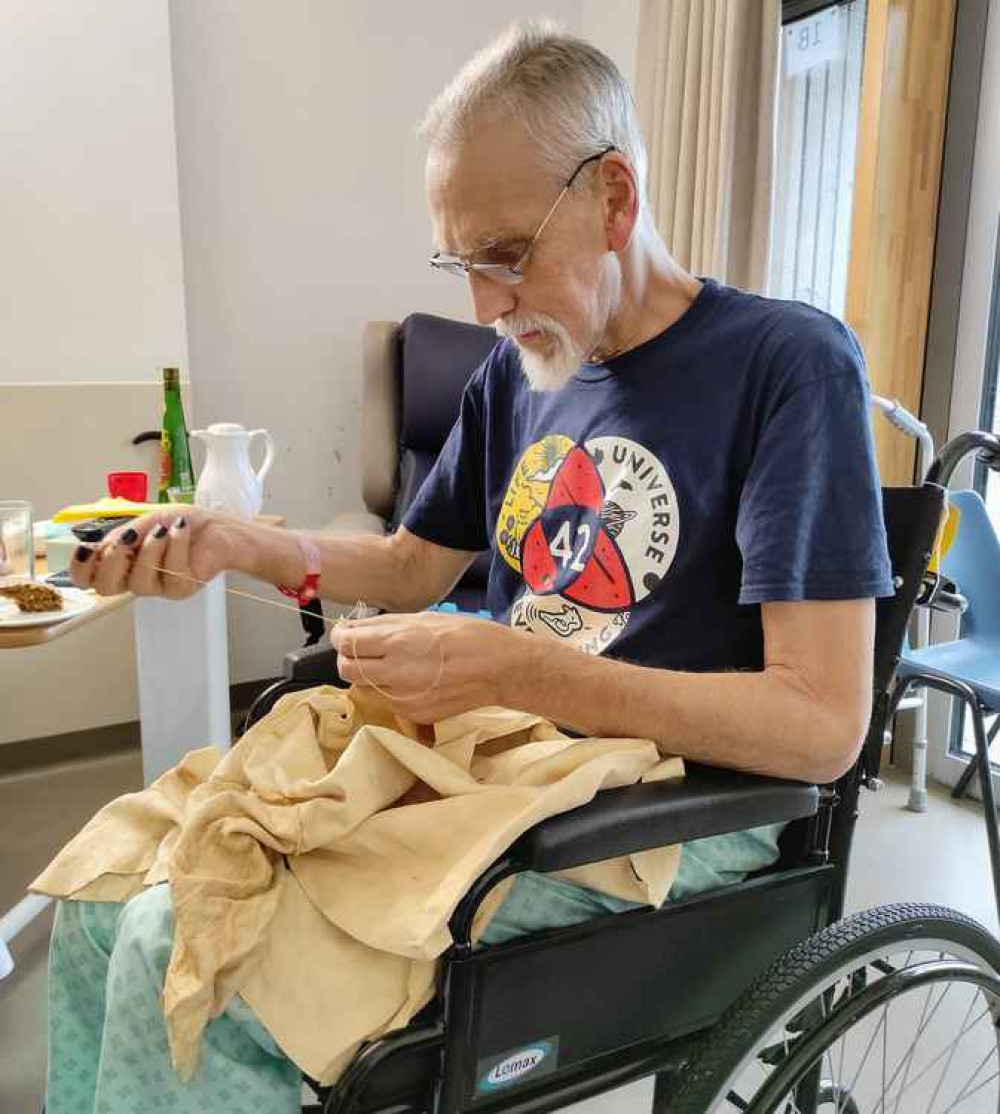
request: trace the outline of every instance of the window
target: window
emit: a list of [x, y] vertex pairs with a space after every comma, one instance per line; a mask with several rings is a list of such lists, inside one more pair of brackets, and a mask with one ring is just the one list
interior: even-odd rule
[[786, 0], [782, 27], [775, 188], [768, 292], [771, 296], [802, 300], [842, 318], [845, 305], [867, 0], [820, 4], [812, 0]]

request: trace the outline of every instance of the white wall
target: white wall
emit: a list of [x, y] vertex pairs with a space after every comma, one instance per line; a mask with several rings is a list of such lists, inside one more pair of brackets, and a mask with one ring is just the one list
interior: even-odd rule
[[639, 23], [641, 0], [581, 0], [581, 23], [580, 34], [610, 57], [634, 92], [636, 85]]
[[[423, 193], [423, 155], [414, 132], [425, 105], [470, 54], [518, 16], [546, 13], [581, 32], [581, 0], [472, 5], [462, 0], [426, 0], [421, 4], [247, 0], [171, 0], [171, 21], [190, 366], [200, 422], [231, 420], [270, 428], [279, 443], [278, 459], [267, 486], [266, 510], [286, 515], [291, 525], [321, 525], [339, 511], [360, 506], [355, 429], [359, 395], [359, 337], [366, 318], [401, 318], [415, 309], [463, 317], [471, 312], [464, 285], [429, 270], [430, 233]], [[232, 676], [236, 682], [273, 673], [289, 632], [262, 606], [234, 599]]]
[[181, 256], [167, 10], [164, 0], [5, 0], [0, 17], [0, 235], [4, 264], [0, 269], [0, 382], [155, 379], [159, 365], [186, 363]]
[[[106, 471], [150, 466], [149, 446], [133, 449], [130, 436], [159, 424], [158, 367], [187, 363], [167, 5], [162, 0], [8, 0], [0, 8], [0, 364], [0, 498], [30, 498], [41, 518], [63, 505], [101, 495]], [[36, 649], [0, 652], [0, 744], [135, 719], [137, 702], [131, 616], [122, 611], [68, 638]]]
[[[423, 195], [423, 156], [413, 132], [426, 104], [469, 55], [517, 17], [548, 14], [597, 43], [634, 82], [639, 0], [604, 6], [592, 0], [513, 0], [502, 7], [451, 0], [376, 5], [353, 0], [7, 0], [0, 14], [0, 239], [6, 265], [0, 271], [0, 382], [84, 382], [153, 380], [164, 363], [190, 368], [194, 398], [193, 425], [228, 419], [271, 428], [281, 447], [264, 509], [285, 514], [291, 525], [321, 525], [339, 511], [359, 506], [356, 425], [359, 390], [359, 333], [363, 320], [421, 310], [466, 318], [470, 311], [465, 286], [426, 267], [431, 235]], [[76, 639], [4, 660], [0, 706], [21, 699], [22, 713], [0, 741], [85, 728], [134, 716], [135, 695], [130, 623], [124, 615], [93, 630], [99, 651]], [[231, 677], [235, 682], [272, 675], [299, 634], [294, 616], [231, 598]], [[98, 386], [81, 403], [69, 395], [52, 409], [52, 427], [36, 431], [50, 445], [30, 463], [54, 474], [32, 477], [39, 501], [57, 499], [60, 475], [71, 472], [78, 482], [65, 501], [79, 501], [84, 477], [50, 446], [61, 437], [91, 439], [105, 389]], [[0, 496], [16, 497], [8, 455], [0, 458]], [[137, 405], [136, 429], [158, 424], [158, 406]], [[118, 410], [114, 433], [104, 439], [126, 450]], [[86, 421], [66, 421], [68, 403], [79, 407]], [[48, 693], [64, 694], [55, 711]]]

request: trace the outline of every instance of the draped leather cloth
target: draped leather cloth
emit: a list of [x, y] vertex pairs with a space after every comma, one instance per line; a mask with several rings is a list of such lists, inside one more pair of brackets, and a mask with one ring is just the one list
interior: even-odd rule
[[[225, 755], [212, 747], [193, 751], [146, 790], [118, 798], [99, 812], [31, 885], [32, 890], [71, 900], [126, 901], [147, 886], [169, 881], [175, 916], [175, 941], [162, 997], [174, 1067], [187, 1079], [195, 1069], [203, 1028], [238, 991], [289, 1056], [306, 1072], [324, 1083], [334, 1080], [362, 1043], [406, 1024], [433, 995], [436, 961], [451, 943], [448, 918], [474, 879], [524, 832], [544, 819], [587, 802], [601, 789], [683, 774], [681, 759], [662, 759], [653, 742], [637, 739], [571, 739], [539, 717], [490, 707], [439, 722], [428, 746], [417, 728], [362, 691], [323, 686], [286, 696]], [[666, 896], [679, 864], [680, 847], [661, 849], [566, 873], [572, 880], [629, 900], [659, 905]], [[503, 894], [495, 892], [478, 921], [480, 933]]]

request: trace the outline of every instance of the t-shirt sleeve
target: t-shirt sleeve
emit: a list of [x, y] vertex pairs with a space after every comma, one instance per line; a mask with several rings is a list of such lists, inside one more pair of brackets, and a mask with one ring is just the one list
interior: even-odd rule
[[775, 385], [765, 402], [738, 508], [737, 541], [744, 561], [739, 603], [752, 604], [770, 601], [831, 600], [888, 596], [893, 590], [870, 419], [870, 401], [863, 359], [851, 332], [829, 318], [784, 349], [792, 355], [774, 354], [769, 379]]
[[406, 529], [424, 539], [449, 548], [477, 552], [488, 548], [485, 506], [484, 400], [483, 395], [484, 367], [474, 374], [464, 392], [459, 415], [434, 465], [402, 519]]

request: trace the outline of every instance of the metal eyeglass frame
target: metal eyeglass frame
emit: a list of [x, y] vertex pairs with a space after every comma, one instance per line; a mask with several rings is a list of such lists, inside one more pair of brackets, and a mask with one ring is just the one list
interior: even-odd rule
[[553, 215], [583, 169], [592, 162], [596, 162], [617, 149], [613, 144], [584, 159], [572, 173], [522, 254], [514, 264], [490, 263], [476, 263], [457, 256], [436, 253], [429, 259], [430, 267], [462, 278], [474, 272], [504, 285], [516, 285], [525, 281], [524, 268], [530, 254]]

